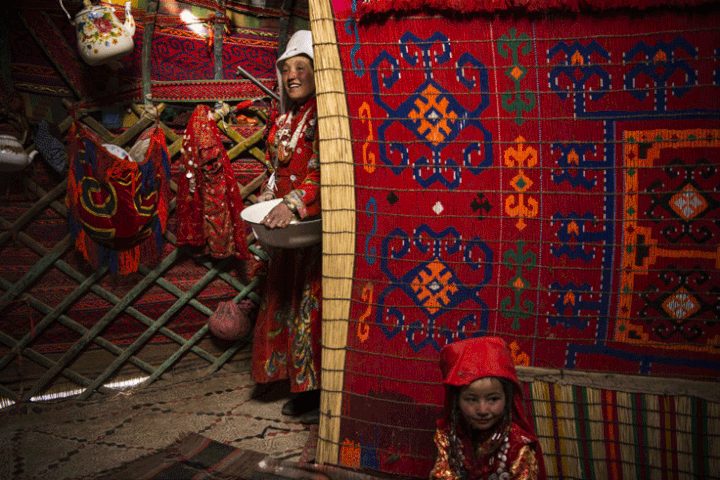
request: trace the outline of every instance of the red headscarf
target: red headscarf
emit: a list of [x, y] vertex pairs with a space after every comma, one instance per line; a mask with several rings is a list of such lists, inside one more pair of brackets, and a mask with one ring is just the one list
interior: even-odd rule
[[511, 353], [504, 340], [498, 337], [480, 337], [460, 341], [447, 345], [441, 350], [440, 359], [440, 367], [445, 387], [445, 411], [444, 416], [438, 423], [439, 428], [448, 424], [453, 401], [452, 388], [466, 386], [478, 379], [484, 377], [499, 377], [509, 379], [514, 385], [514, 393], [512, 401], [512, 415], [513, 421], [535, 440], [537, 440], [532, 424], [525, 416], [522, 401], [522, 388], [518, 380], [514, 362]]
[[532, 424], [525, 415], [522, 400], [522, 389], [518, 379], [512, 355], [504, 340], [498, 337], [480, 337], [460, 341], [447, 345], [441, 350], [440, 359], [440, 368], [443, 375], [443, 383], [445, 387], [445, 410], [444, 415], [437, 423], [438, 429], [445, 430], [451, 425], [450, 417], [455, 399], [453, 392], [454, 388], [470, 385], [475, 380], [485, 377], [496, 377], [508, 379], [514, 385], [512, 404], [512, 423], [519, 427], [535, 446], [538, 464], [538, 479], [546, 479], [544, 462], [542, 451]]

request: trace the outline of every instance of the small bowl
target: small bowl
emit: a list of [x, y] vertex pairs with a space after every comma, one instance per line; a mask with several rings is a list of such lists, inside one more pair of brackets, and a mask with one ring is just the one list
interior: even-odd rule
[[293, 220], [287, 228], [270, 229], [261, 223], [267, 214], [277, 205], [282, 202], [282, 199], [274, 199], [245, 207], [241, 213], [241, 218], [250, 224], [257, 239], [263, 244], [281, 248], [303, 248], [320, 242], [322, 238], [322, 223], [320, 216], [307, 220], [299, 221]]

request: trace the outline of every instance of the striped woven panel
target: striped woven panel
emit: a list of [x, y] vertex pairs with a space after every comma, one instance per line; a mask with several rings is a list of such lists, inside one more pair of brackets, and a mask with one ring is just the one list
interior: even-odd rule
[[576, 386], [554, 384], [536, 381], [526, 385], [526, 398], [534, 415], [536, 429], [544, 451], [547, 473], [550, 478], [597, 479], [645, 479], [658, 478], [669, 479], [692, 478], [699, 479], [718, 478], [720, 457], [720, 404], [693, 397], [630, 393]]

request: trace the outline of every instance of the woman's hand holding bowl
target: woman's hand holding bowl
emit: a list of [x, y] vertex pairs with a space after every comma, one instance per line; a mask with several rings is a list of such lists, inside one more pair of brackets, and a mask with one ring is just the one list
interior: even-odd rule
[[294, 218], [293, 213], [287, 205], [281, 202], [270, 211], [261, 222], [262, 224], [271, 229], [280, 228], [286, 228]]

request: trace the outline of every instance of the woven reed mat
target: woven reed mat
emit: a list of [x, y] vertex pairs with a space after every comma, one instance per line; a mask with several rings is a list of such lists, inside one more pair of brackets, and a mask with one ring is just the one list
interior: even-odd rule
[[[187, 439], [190, 432], [224, 445], [216, 450], [255, 452], [256, 456], [248, 454], [248, 458], [266, 458], [285, 462], [314, 461], [314, 445], [308, 445], [309, 440], [314, 442], [316, 438], [297, 418], [284, 416], [279, 411], [288, 397], [288, 387], [279, 383], [257, 399], [251, 398], [254, 386], [245, 364], [234, 363], [208, 377], [196, 371], [175, 376], [170, 375], [146, 387], [123, 392], [105, 399], [84, 401], [70, 400], [13, 406], [0, 410], [0, 479], [97, 479], [137, 459], [146, 459], [159, 452], [166, 452], [169, 446], [187, 448], [187, 443], [174, 444], [179, 439]], [[134, 475], [124, 478], [139, 478]]]

